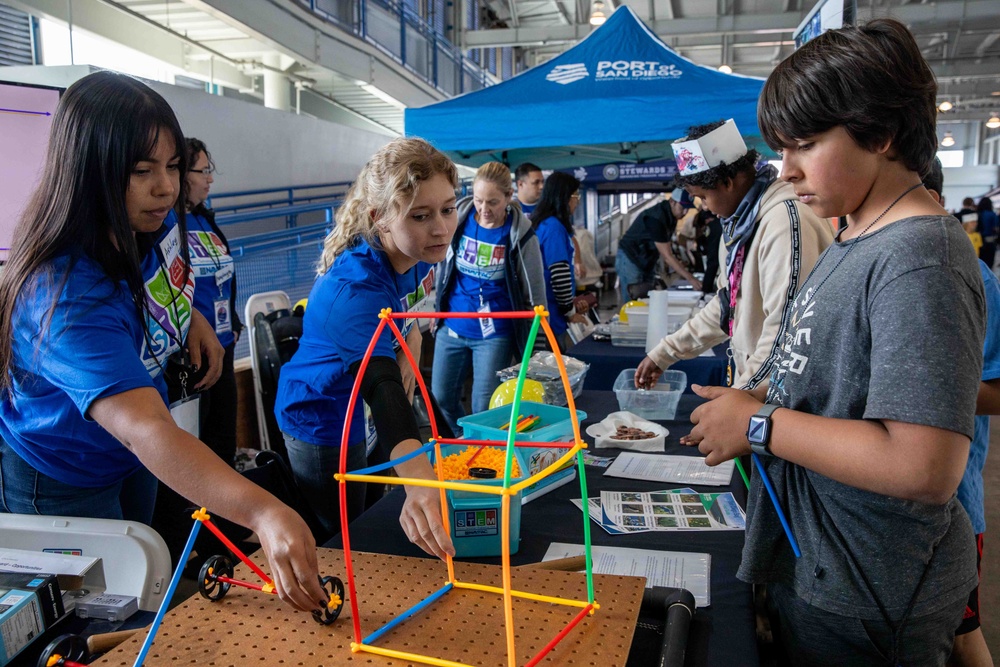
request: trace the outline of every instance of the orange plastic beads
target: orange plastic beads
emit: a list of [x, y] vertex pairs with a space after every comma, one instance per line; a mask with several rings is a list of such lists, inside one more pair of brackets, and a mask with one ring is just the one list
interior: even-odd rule
[[[477, 446], [469, 446], [465, 450], [444, 457], [443, 462], [444, 480], [468, 480], [473, 479], [469, 473], [468, 461], [481, 449]], [[474, 467], [481, 468], [491, 468], [497, 471], [497, 477], [502, 480], [506, 457], [506, 453], [503, 447], [486, 447], [484, 451], [475, 458]], [[516, 457], [512, 464], [512, 478], [519, 478], [521, 474]]]

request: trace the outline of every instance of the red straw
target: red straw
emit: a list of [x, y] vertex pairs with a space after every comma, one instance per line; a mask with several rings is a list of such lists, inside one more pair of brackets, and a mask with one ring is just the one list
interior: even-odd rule
[[524, 667], [533, 667], [539, 663], [578, 623], [593, 609], [594, 604], [588, 604], [577, 616], [572, 619], [568, 625], [533, 658]]
[[[235, 579], [225, 576], [217, 576], [216, 580], [222, 583], [226, 583], [251, 589], [261, 591], [263, 592], [263, 586], [240, 580]], [[277, 591], [273, 587], [269, 593], [273, 594], [277, 594]]]
[[256, 564], [249, 560], [247, 556], [228, 539], [208, 518], [201, 521], [207, 528], [249, 567], [253, 571], [264, 581], [269, 584], [273, 584], [273, 582]]

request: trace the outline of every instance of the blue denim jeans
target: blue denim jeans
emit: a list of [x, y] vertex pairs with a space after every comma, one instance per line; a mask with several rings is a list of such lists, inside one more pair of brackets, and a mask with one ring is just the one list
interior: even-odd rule
[[36, 470], [19, 456], [4, 440], [0, 437], [0, 512], [9, 513], [100, 518], [137, 521], [147, 525], [151, 523], [158, 481], [149, 471], [142, 467], [125, 479], [107, 486], [94, 488], [73, 486], [54, 479]]
[[495, 337], [484, 339], [465, 338], [453, 333], [445, 324], [437, 330], [432, 371], [432, 391], [447, 422], [457, 437], [462, 433], [456, 421], [464, 415], [461, 399], [462, 389], [471, 367], [473, 374], [472, 408], [474, 414], [488, 409], [491, 397], [499, 383], [496, 372], [510, 366], [514, 350], [514, 343], [511, 337]]
[[648, 271], [644, 271], [637, 266], [620, 250], [616, 254], [615, 268], [618, 276], [621, 301], [620, 305], [627, 303], [631, 298], [628, 292], [628, 286], [644, 282], [652, 282], [656, 277], [655, 269]]
[[[335, 535], [341, 532], [339, 483], [332, 476], [339, 471], [340, 459], [340, 448], [313, 444], [302, 441], [287, 434], [283, 434], [294, 478], [303, 496], [329, 535]], [[347, 487], [348, 520], [352, 521], [364, 511], [367, 484], [356, 482], [348, 482]], [[348, 447], [347, 456], [347, 472], [362, 469], [368, 465], [364, 443], [359, 443]]]

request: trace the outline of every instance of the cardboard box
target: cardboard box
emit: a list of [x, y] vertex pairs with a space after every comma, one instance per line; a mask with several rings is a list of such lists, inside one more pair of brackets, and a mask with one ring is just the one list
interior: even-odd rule
[[83, 556], [16, 549], [0, 548], [0, 575], [6, 572], [13, 572], [25, 574], [54, 573], [57, 577], [62, 596], [63, 606], [66, 612], [72, 612], [79, 600], [92, 598], [100, 595], [106, 591], [105, 577], [101, 559]]
[[13, 658], [59, 620], [65, 613], [61, 592], [55, 575], [43, 573], [0, 572], [0, 666], [8, 664]]

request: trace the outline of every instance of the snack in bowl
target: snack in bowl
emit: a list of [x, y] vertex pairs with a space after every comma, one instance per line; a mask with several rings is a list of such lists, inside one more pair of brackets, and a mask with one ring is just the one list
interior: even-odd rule
[[633, 427], [622, 425], [618, 425], [614, 434], [609, 435], [609, 439], [616, 440], [624, 440], [628, 441], [637, 440], [643, 440], [655, 437], [657, 435], [652, 432]]

